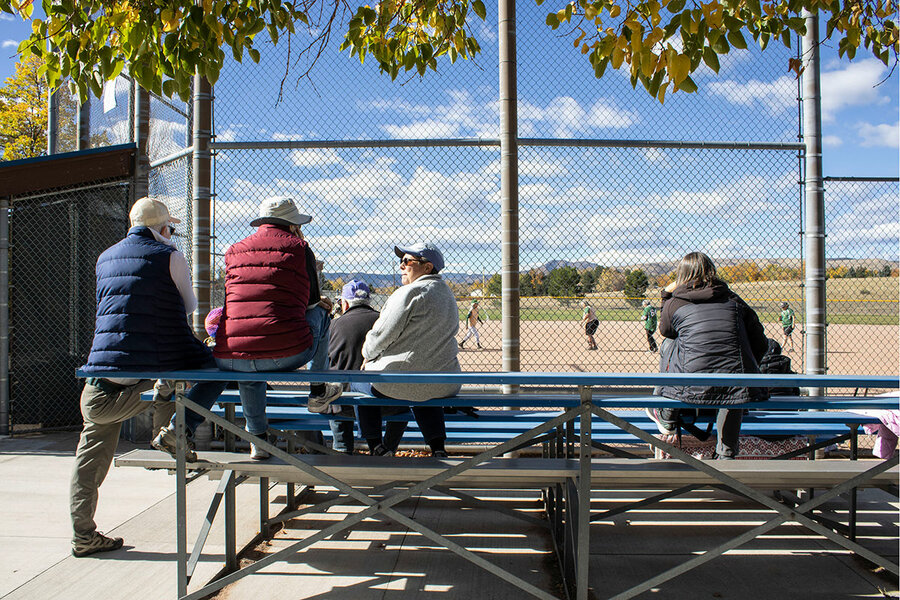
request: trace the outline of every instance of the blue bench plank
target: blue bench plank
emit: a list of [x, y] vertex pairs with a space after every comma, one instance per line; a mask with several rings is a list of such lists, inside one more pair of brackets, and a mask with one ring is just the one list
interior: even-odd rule
[[[771, 410], [841, 410], [878, 409], [895, 410], [900, 408], [900, 396], [895, 395], [879, 396], [832, 396], [814, 397], [792, 396], [775, 396], [766, 401], [743, 404], [735, 408]], [[552, 393], [507, 395], [501, 394], [464, 393], [450, 398], [429, 400], [426, 404], [431, 406], [458, 407], [497, 407], [514, 406], [567, 408], [578, 405], [580, 401], [577, 395]], [[698, 408], [698, 406], [657, 396], [595, 396], [592, 401], [599, 407], [632, 408]], [[379, 399], [348, 391], [337, 403], [345, 405], [385, 405], [416, 406], [424, 403]], [[268, 405], [305, 405], [308, 393], [288, 390], [270, 390], [267, 394]], [[237, 390], [225, 390], [220, 397], [219, 403], [240, 402]], [[150, 400], [152, 393], [145, 393], [142, 398]]]
[[306, 371], [246, 373], [213, 369], [169, 371], [107, 371], [93, 372], [81, 368], [76, 370], [76, 377], [103, 377], [149, 379], [171, 379], [189, 381], [276, 381], [306, 383], [311, 382], [428, 383], [443, 383], [489, 385], [612, 386], [696, 385], [770, 387], [804, 387], [815, 388], [838, 387], [852, 388], [863, 387], [890, 389], [900, 389], [900, 379], [895, 376], [851, 375], [776, 375], [708, 373], [600, 373], [570, 372], [468, 372], [450, 373], [383, 371]]

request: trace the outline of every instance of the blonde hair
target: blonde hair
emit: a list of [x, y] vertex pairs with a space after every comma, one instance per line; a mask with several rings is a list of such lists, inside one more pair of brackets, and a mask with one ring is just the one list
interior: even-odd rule
[[684, 256], [677, 268], [675, 278], [676, 286], [680, 286], [690, 281], [697, 281], [703, 284], [709, 284], [717, 279], [716, 267], [710, 257], [701, 252], [693, 252]]

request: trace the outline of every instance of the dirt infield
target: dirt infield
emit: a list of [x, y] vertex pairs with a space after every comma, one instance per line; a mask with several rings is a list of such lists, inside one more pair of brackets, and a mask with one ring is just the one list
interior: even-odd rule
[[[601, 321], [595, 337], [600, 350], [589, 352], [582, 327], [577, 321], [522, 321], [520, 330], [522, 371], [647, 372], [658, 371], [658, 355], [649, 351], [641, 322]], [[827, 342], [827, 365], [829, 374], [857, 374], [898, 375], [900, 360], [900, 327], [893, 325], [829, 325]], [[475, 349], [474, 339], [469, 339], [458, 357], [463, 369], [469, 371], [502, 371], [501, 326], [500, 321], [489, 321], [479, 326], [483, 350]], [[794, 370], [802, 373], [804, 364], [802, 335], [799, 329], [794, 333], [795, 351], [785, 351], [792, 359]], [[780, 342], [782, 338], [781, 326], [776, 323], [765, 323], [766, 334]], [[462, 339], [466, 329], [461, 328], [456, 339]], [[661, 337], [657, 331], [655, 338], [660, 343]]]

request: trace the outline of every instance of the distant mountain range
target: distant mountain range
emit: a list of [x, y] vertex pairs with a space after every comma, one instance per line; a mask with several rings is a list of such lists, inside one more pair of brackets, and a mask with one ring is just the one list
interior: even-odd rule
[[[324, 272], [326, 279], [333, 280], [339, 278], [346, 282], [354, 278], [362, 279], [372, 287], [400, 286], [400, 273], [381, 274], [338, 272]], [[886, 265], [897, 269], [900, 262], [877, 258], [873, 259], [834, 258], [826, 260], [826, 268], [847, 267], [865, 267], [871, 270], [880, 270]], [[620, 271], [642, 269], [648, 276], [653, 277], [673, 272], [679, 261], [640, 263], [617, 267]], [[560, 267], [571, 266], [580, 270], [597, 268], [597, 263], [582, 261], [551, 260], [537, 267], [540, 271], [547, 273]], [[449, 281], [462, 284], [470, 284], [482, 280], [482, 273], [462, 273], [444, 272], [443, 277]], [[753, 259], [760, 268], [772, 263], [787, 267], [796, 268], [800, 266], [800, 259]], [[713, 258], [717, 266], [732, 265], [747, 261], [749, 259], [733, 259]], [[485, 277], [490, 278], [494, 273], [486, 273]], [[529, 271], [525, 269], [522, 273]]]

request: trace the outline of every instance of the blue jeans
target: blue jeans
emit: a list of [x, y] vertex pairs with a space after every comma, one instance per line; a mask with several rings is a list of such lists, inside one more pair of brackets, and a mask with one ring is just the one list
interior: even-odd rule
[[[324, 308], [317, 306], [307, 311], [306, 318], [312, 332], [312, 345], [303, 352], [286, 357], [259, 359], [215, 359], [220, 370], [248, 372], [293, 371], [309, 362], [311, 370], [328, 370], [328, 342], [330, 334], [330, 318]], [[239, 382], [239, 392], [247, 431], [255, 435], [263, 434], [268, 428], [266, 414], [266, 382]]]
[[352, 454], [355, 446], [355, 422], [342, 419], [331, 419], [329, 422], [333, 438], [332, 448], [336, 451], [348, 454]]
[[[444, 414], [442, 407], [427, 406], [413, 406], [412, 411], [416, 421], [425, 440], [429, 445], [436, 440], [443, 441], [446, 437]], [[368, 440], [382, 438], [382, 406], [356, 406], [357, 416], [362, 437]], [[383, 444], [388, 450], [396, 450], [407, 424], [402, 421], [389, 421], [386, 426]], [[374, 390], [370, 383], [351, 383], [350, 387], [352, 391], [383, 398], [390, 398]]]

